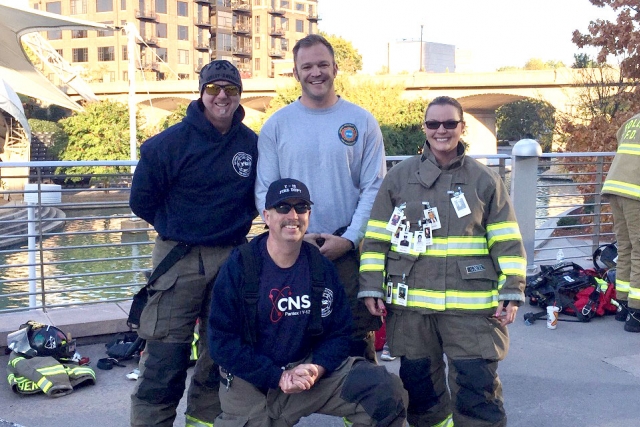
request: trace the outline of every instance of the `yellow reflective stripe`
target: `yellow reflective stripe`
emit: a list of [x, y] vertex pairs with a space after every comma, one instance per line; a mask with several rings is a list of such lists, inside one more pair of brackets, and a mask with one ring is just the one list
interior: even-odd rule
[[9, 362], [14, 368], [15, 368], [17, 364], [18, 363], [23, 360], [25, 360], [25, 357], [17, 357], [13, 359]]
[[73, 375], [77, 376], [84, 375], [91, 375], [95, 380], [95, 373], [92, 368], [87, 367], [83, 366], [72, 367], [66, 367], [66, 373], [69, 375]]
[[[485, 237], [472, 237], [451, 236], [447, 237], [439, 237], [433, 238], [433, 244], [427, 247], [426, 253], [419, 253], [411, 249], [409, 255], [419, 256], [445, 257], [448, 256], [484, 256], [489, 254], [487, 243]], [[391, 249], [393, 252], [400, 252], [395, 244]]]
[[498, 261], [501, 270], [503, 274], [524, 277], [526, 276], [526, 261], [523, 257], [517, 256], [499, 256]]
[[373, 252], [364, 252], [361, 257], [360, 262], [360, 272], [371, 271], [383, 271], [385, 262], [385, 254], [381, 253]]
[[619, 147], [617, 151], [619, 153], [629, 154], [634, 155], [640, 155], [640, 144], [622, 143]]
[[506, 275], [504, 274], [500, 274], [498, 280], [498, 290], [502, 289], [502, 288], [506, 282]]
[[44, 377], [43, 377], [36, 383], [38, 387], [46, 393], [53, 385], [53, 383]]
[[52, 366], [39, 368], [35, 370], [42, 375], [48, 376], [46, 375], [58, 375], [62, 374], [67, 375], [67, 373], [64, 366], [60, 365], [54, 365]]
[[[460, 309], [477, 310], [490, 308], [494, 308], [498, 306], [498, 289], [486, 291], [463, 291], [453, 290], [439, 291], [419, 289], [409, 289], [407, 300], [407, 307], [412, 307], [425, 308], [440, 311], [447, 309]], [[397, 289], [394, 287], [393, 303], [396, 303], [397, 297]]]
[[628, 281], [624, 281], [620, 279], [616, 278], [616, 282], [615, 284], [616, 290], [622, 292], [627, 292], [628, 294], [630, 287], [630, 282]]
[[452, 414], [449, 414], [443, 421], [432, 426], [433, 427], [454, 427], [454, 424], [452, 418]]
[[508, 221], [487, 225], [487, 233], [488, 247], [491, 248], [495, 242], [500, 242], [514, 240], [521, 240], [521, 236], [517, 222]]
[[606, 180], [602, 188], [602, 192], [612, 193], [622, 195], [626, 195], [634, 197], [640, 198], [640, 186], [633, 184], [615, 180]]
[[628, 299], [636, 299], [636, 300], [640, 299], [640, 289], [632, 286], [630, 286], [629, 289], [628, 295]]
[[185, 414], [185, 427], [213, 427], [214, 425], [213, 423], [209, 423], [198, 419], [189, 415]]
[[391, 242], [391, 232], [386, 229], [387, 223], [385, 222], [374, 220], [368, 220], [367, 227], [365, 233], [365, 238], [369, 238], [377, 240], [387, 241]]

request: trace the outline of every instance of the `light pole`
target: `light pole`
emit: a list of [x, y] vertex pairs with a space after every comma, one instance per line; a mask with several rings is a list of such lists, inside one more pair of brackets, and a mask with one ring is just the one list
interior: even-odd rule
[[421, 24], [420, 27], [421, 27], [420, 42], [420, 58], [419, 71], [422, 72], [423, 70], [423, 24]]

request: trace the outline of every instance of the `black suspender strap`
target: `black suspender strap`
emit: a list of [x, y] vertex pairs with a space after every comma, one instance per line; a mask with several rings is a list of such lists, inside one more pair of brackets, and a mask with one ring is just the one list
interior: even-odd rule
[[160, 277], [164, 274], [179, 261], [190, 252], [192, 246], [185, 243], [179, 242], [165, 257], [158, 265], [153, 271], [148, 281], [147, 286], [151, 285]]
[[311, 269], [312, 290], [311, 301], [311, 320], [307, 329], [307, 333], [312, 336], [317, 336], [323, 334], [322, 319], [322, 300], [325, 287], [324, 272], [324, 268], [322, 256], [319, 250], [314, 246], [305, 242], [302, 244], [307, 248], [307, 252], [309, 255], [309, 261]]
[[258, 258], [254, 252], [251, 243], [246, 243], [238, 247], [241, 256], [244, 272], [243, 289], [242, 289], [244, 301], [244, 324], [244, 337], [249, 343], [254, 344], [257, 342], [257, 309], [259, 282]]

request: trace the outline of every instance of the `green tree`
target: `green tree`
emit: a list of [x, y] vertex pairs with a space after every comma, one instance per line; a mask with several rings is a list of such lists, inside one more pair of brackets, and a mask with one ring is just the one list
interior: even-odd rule
[[497, 139], [502, 140], [508, 140], [512, 141], [524, 138], [532, 138], [537, 140], [540, 144], [545, 152], [549, 152], [551, 149], [555, 124], [555, 108], [544, 101], [532, 99], [523, 99], [501, 106], [496, 112]]
[[163, 119], [159, 125], [159, 131], [165, 130], [170, 127], [182, 121], [182, 120], [186, 115], [186, 111], [189, 104], [180, 104], [176, 109], [171, 112], [168, 116]]
[[320, 32], [321, 35], [326, 38], [329, 43], [333, 46], [335, 59], [339, 69], [341, 72], [349, 75], [354, 74], [358, 71], [362, 70], [362, 56], [352, 44], [351, 42], [341, 37]]
[[574, 62], [571, 67], [572, 68], [576, 69], [593, 68], [597, 66], [597, 64], [588, 54], [584, 53], [578, 53], [574, 55]]
[[[130, 160], [129, 125], [129, 112], [126, 104], [108, 100], [86, 104], [84, 111], [75, 113], [71, 116], [59, 122], [68, 137], [68, 142], [59, 155], [60, 160], [77, 161], [100, 160]], [[114, 168], [106, 166], [98, 167], [75, 166], [67, 168], [58, 168], [57, 173], [62, 173], [70, 175], [81, 174], [86, 175], [90, 174], [113, 173]], [[142, 131], [136, 130], [138, 146], [143, 138]], [[137, 124], [142, 125], [141, 115], [136, 113]], [[115, 168], [120, 172], [127, 171], [128, 167]]]

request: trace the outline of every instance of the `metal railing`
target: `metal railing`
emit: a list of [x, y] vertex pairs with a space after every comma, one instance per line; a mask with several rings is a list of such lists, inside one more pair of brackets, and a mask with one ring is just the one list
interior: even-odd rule
[[[128, 205], [133, 161], [99, 161], [95, 162], [44, 162], [0, 163], [0, 178], [2, 182], [0, 193], [0, 313], [129, 300], [145, 282], [144, 271], [151, 268], [151, 252], [156, 234], [152, 228], [132, 214]], [[528, 253], [528, 263], [554, 261], [556, 249], [583, 248], [584, 254], [590, 254], [601, 242], [613, 240], [610, 217], [602, 212], [606, 205], [600, 199], [599, 193], [606, 168], [614, 153], [573, 153], [569, 154], [549, 154], [532, 158], [503, 155], [474, 156], [495, 170], [511, 189], [512, 197], [525, 197], [525, 202], [514, 203], [518, 219]], [[52, 205], [46, 205], [47, 184], [60, 184], [61, 201]], [[35, 184], [35, 189], [27, 192], [36, 202], [30, 205], [24, 204], [26, 183]], [[388, 168], [409, 156], [388, 156]], [[262, 231], [263, 225], [258, 217], [249, 237]], [[79, 173], [69, 173], [72, 168], [86, 168]], [[532, 201], [535, 213], [525, 210]], [[33, 217], [28, 216], [29, 209], [33, 209]], [[29, 237], [35, 243], [30, 248]], [[519, 183], [514, 189], [511, 182]]]

